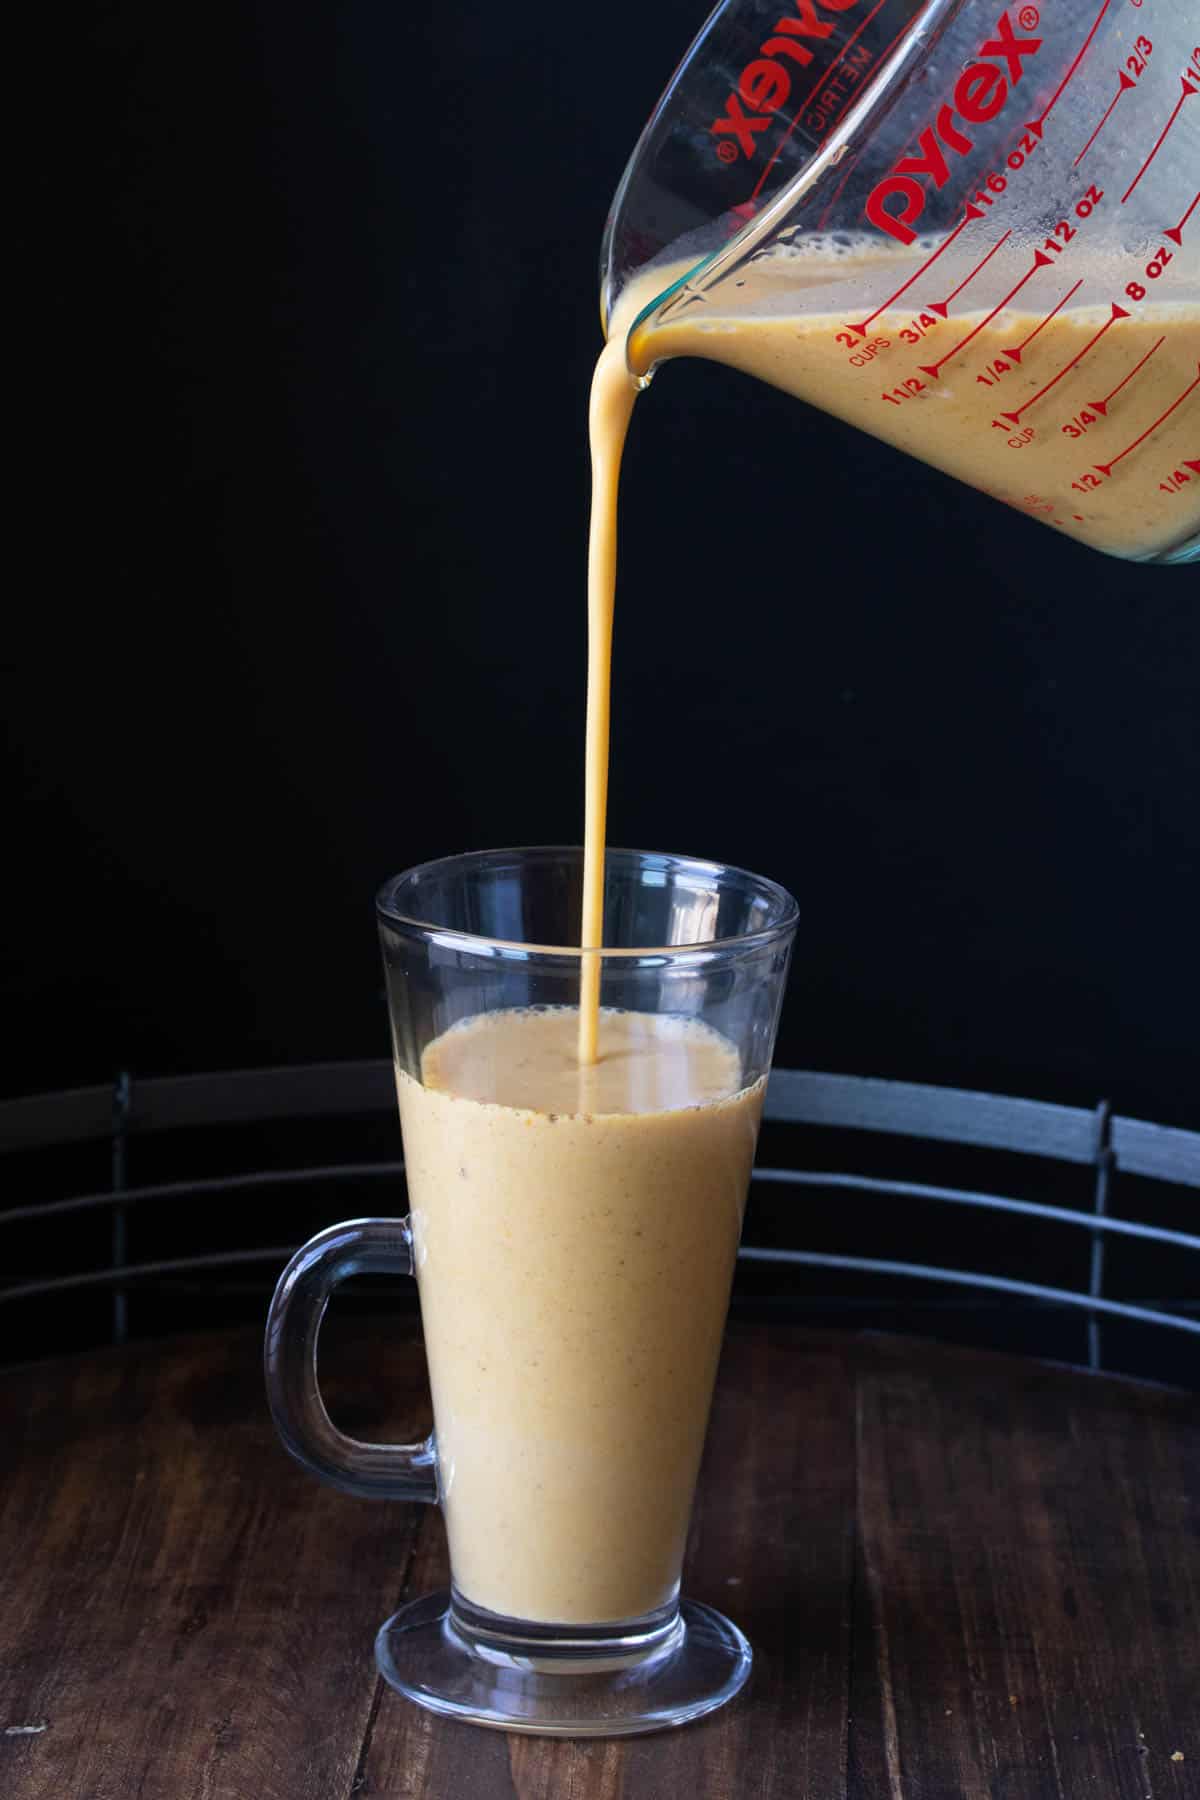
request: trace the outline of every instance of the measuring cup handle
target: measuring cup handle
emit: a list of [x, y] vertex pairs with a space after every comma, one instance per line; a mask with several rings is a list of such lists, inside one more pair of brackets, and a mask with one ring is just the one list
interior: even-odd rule
[[280, 1277], [268, 1314], [264, 1350], [264, 1372], [271, 1415], [285, 1447], [309, 1472], [355, 1496], [414, 1500], [437, 1504], [438, 1494], [434, 1438], [412, 1445], [368, 1444], [344, 1435], [331, 1423], [318, 1387], [317, 1358], [320, 1327], [332, 1290], [349, 1276], [363, 1272], [413, 1274], [412, 1236], [408, 1218], [351, 1221], [335, 1225], [314, 1237], [295, 1254]]

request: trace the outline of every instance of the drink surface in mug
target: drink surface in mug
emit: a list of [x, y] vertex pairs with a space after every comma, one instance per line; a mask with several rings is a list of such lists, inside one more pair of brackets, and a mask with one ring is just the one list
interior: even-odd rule
[[435, 1409], [442, 1496], [457, 1588], [478, 1607], [522, 1620], [589, 1624], [640, 1617], [670, 1603], [676, 1592], [726, 1312], [765, 1083], [745, 1087], [735, 1046], [701, 1023], [663, 1014], [599, 1011], [596, 1064], [581, 1074], [577, 1053], [579, 1015], [572, 1007], [477, 1014], [426, 1046], [419, 1082], [401, 1071], [397, 1076], [424, 1333]]

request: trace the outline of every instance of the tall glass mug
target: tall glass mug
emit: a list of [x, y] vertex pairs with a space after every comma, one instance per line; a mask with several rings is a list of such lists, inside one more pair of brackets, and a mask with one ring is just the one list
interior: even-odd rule
[[[333, 1225], [298, 1252], [282, 1276], [268, 1316], [265, 1361], [271, 1411], [286, 1447], [315, 1474], [355, 1494], [422, 1499], [444, 1509], [453, 1587], [409, 1604], [382, 1627], [376, 1645], [380, 1671], [401, 1692], [434, 1711], [506, 1729], [561, 1735], [623, 1734], [680, 1724], [720, 1706], [745, 1683], [752, 1655], [739, 1629], [708, 1607], [679, 1599], [680, 1575], [762, 1104], [798, 909], [784, 889], [741, 870], [666, 854], [608, 852], [604, 951], [565, 948], [580, 942], [581, 852], [556, 848], [475, 853], [421, 866], [387, 883], [378, 901], [409, 1189], [410, 1217]], [[432, 1389], [435, 1435], [417, 1446], [359, 1444], [331, 1425], [316, 1384], [317, 1332], [332, 1287], [365, 1269], [416, 1274]], [[581, 960], [602, 958], [599, 1059], [581, 1068], [576, 1053]]]

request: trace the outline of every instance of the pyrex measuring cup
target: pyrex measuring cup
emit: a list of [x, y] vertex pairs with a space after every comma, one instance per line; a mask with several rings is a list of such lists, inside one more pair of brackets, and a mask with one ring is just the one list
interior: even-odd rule
[[607, 332], [626, 332], [629, 367], [643, 377], [668, 356], [701, 355], [759, 376], [1098, 548], [1140, 561], [1187, 562], [1200, 556], [1200, 33], [1195, 5], [1172, 0], [927, 0], [726, 0], [707, 21], [645, 129], [619, 187], [604, 237], [601, 308]]

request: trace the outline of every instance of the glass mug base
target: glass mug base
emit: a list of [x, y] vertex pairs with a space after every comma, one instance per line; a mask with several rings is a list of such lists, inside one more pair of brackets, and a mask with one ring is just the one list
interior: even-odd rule
[[719, 1708], [738, 1693], [750, 1675], [752, 1649], [739, 1629], [714, 1609], [686, 1599], [664, 1617], [605, 1627], [532, 1626], [479, 1611], [456, 1592], [441, 1591], [408, 1604], [382, 1626], [375, 1641], [378, 1671], [400, 1694], [435, 1713], [499, 1730], [560, 1737], [617, 1736], [647, 1733], [682, 1725]]

